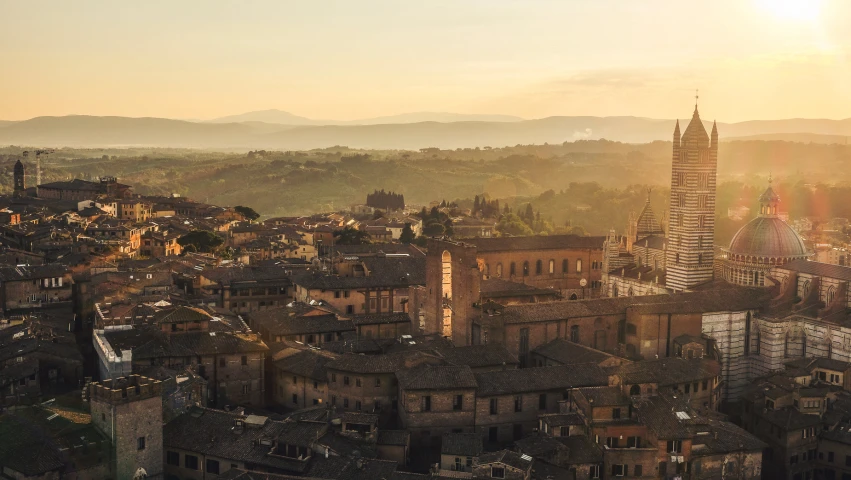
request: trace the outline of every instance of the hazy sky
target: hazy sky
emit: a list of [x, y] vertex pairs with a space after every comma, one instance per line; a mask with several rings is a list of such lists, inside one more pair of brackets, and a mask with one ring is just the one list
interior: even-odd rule
[[531, 118], [559, 115], [634, 115], [661, 118], [687, 117], [692, 110], [694, 89], [699, 87], [703, 116], [726, 121], [798, 117], [851, 118], [851, 0], [716, 0], [709, 2], [653, 0], [514, 0], [262, 1], [36, 1], [0, 0], [0, 119], [14, 120], [43, 115], [90, 114], [205, 119], [254, 110], [275, 108], [314, 118], [351, 119], [416, 111], [511, 114]]

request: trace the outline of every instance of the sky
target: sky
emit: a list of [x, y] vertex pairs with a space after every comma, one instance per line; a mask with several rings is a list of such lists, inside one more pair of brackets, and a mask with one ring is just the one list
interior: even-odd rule
[[230, 1], [150, 0], [145, 2], [0, 0], [0, 120], [21, 120], [37, 116], [76, 114], [205, 119], [263, 109], [279, 109], [310, 118], [346, 120], [421, 111], [499, 114], [536, 118], [558, 115], [631, 115], [658, 118], [684, 118], [693, 110], [695, 89], [699, 89], [702, 116], [728, 122], [759, 119], [851, 117], [851, 2], [844, 0], [717, 0], [710, 2], [654, 0], [370, 0], [310, 1], [262, 0]]

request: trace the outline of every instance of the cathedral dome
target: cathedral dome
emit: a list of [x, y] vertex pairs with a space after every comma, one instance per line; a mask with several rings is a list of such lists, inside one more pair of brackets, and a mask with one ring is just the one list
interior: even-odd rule
[[768, 258], [782, 258], [807, 256], [807, 250], [803, 240], [786, 222], [775, 216], [759, 216], [741, 228], [732, 239], [729, 249], [731, 254]]

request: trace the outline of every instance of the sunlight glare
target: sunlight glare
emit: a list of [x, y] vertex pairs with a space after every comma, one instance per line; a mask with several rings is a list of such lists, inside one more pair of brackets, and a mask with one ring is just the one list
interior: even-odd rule
[[821, 4], [821, 0], [758, 0], [759, 7], [764, 11], [775, 17], [776, 19], [788, 22], [811, 22], [815, 20], [819, 17]]

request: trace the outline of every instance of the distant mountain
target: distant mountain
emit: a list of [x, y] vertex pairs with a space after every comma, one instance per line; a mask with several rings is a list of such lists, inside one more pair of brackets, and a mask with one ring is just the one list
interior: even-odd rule
[[6, 126], [12, 124], [17, 122], [13, 121], [0, 120], [0, 127]]
[[163, 146], [203, 148], [214, 145], [242, 144], [259, 130], [254, 127], [241, 124], [206, 124], [158, 118], [99, 117], [93, 116], [72, 115], [59, 117], [38, 117], [4, 126], [0, 126], [0, 144], [32, 145], [57, 147], [64, 146], [82, 147], [87, 146]]
[[[280, 150], [308, 149], [343, 145], [355, 148], [397, 149], [486, 147], [512, 146], [518, 144], [562, 143], [566, 141], [606, 139], [631, 143], [642, 143], [658, 140], [671, 141], [674, 121], [636, 117], [550, 117], [536, 120], [385, 123], [358, 125], [287, 125], [253, 120], [225, 123], [194, 122], [157, 118], [102, 117], [74, 115], [62, 117], [38, 117], [24, 121], [0, 124], [0, 143], [33, 146], [90, 146], [94, 147], [145, 146], [251, 150], [255, 149]], [[851, 120], [794, 120], [752, 121], [730, 124], [718, 123], [721, 141], [747, 137], [796, 141], [844, 142], [844, 136], [851, 136]], [[712, 122], [704, 122], [708, 131]], [[814, 136], [831, 136], [814, 140]], [[688, 123], [681, 119], [682, 129]]]
[[320, 125], [327, 124], [327, 121], [315, 120], [295, 115], [285, 111], [274, 109], [255, 111], [236, 115], [232, 115], [209, 120], [209, 123], [227, 123], [250, 122], [260, 122], [273, 124], [290, 125]]
[[384, 116], [343, 122], [341, 124], [354, 125], [399, 124], [427, 122], [443, 122], [445, 123], [467, 121], [498, 122], [514, 122], [523, 121], [524, 119], [520, 117], [508, 115], [468, 114], [463, 114], [440, 112], [415, 112], [388, 116]]
[[847, 135], [834, 135], [807, 133], [773, 133], [769, 134], [762, 134], [738, 137], [725, 138], [724, 141], [783, 141], [801, 143], [830, 144], [847, 144], [851, 140], [851, 136]]
[[286, 125], [367, 125], [390, 124], [401, 124], [427, 122], [444, 122], [475, 121], [498, 122], [514, 122], [524, 120], [519, 117], [507, 115], [472, 114], [462, 114], [442, 112], [416, 112], [346, 121], [332, 120], [319, 120], [298, 116], [282, 110], [272, 109], [216, 118], [208, 122], [213, 123], [258, 122]]

